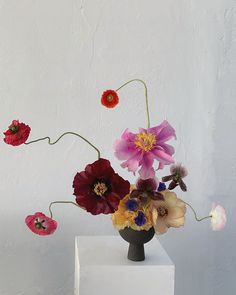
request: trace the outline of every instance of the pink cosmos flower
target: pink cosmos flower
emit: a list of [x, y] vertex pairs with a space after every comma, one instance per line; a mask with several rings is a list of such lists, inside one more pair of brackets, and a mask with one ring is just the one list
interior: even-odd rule
[[227, 220], [226, 217], [225, 209], [222, 206], [214, 204], [213, 203], [211, 212], [208, 214], [212, 216], [211, 219], [211, 226], [213, 231], [217, 231], [222, 230], [225, 226]]
[[153, 166], [154, 160], [156, 160], [160, 163], [158, 169], [162, 169], [166, 165], [170, 164], [174, 162], [172, 156], [174, 153], [174, 148], [165, 142], [173, 138], [176, 138], [175, 131], [172, 127], [167, 121], [163, 121], [160, 125], [150, 128], [146, 129], [140, 128], [137, 134], [132, 133], [127, 129], [125, 130], [120, 139], [116, 140], [114, 145], [115, 155], [119, 160], [124, 160], [124, 162], [120, 165], [124, 168], [128, 167], [128, 171], [135, 173], [139, 168], [139, 173], [141, 178], [144, 179], [153, 178], [155, 174]]
[[25, 222], [26, 224], [33, 233], [44, 236], [47, 235], [53, 234], [57, 227], [57, 222], [51, 218], [40, 212], [36, 212], [34, 215], [30, 215], [26, 217]]

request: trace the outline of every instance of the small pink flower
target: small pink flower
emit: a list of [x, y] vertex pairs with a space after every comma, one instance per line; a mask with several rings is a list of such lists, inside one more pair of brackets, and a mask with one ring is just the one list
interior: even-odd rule
[[211, 212], [208, 214], [211, 215], [211, 226], [213, 231], [217, 231], [222, 230], [225, 226], [227, 220], [225, 210], [222, 206], [214, 204], [213, 203]]
[[164, 165], [168, 165], [175, 162], [172, 157], [174, 153], [174, 148], [165, 142], [173, 138], [176, 138], [175, 131], [167, 121], [163, 121], [160, 125], [150, 128], [146, 129], [140, 128], [137, 134], [132, 133], [127, 129], [125, 130], [120, 139], [116, 140], [114, 145], [115, 155], [119, 160], [124, 160], [124, 162], [120, 165], [124, 168], [128, 167], [128, 171], [135, 173], [139, 168], [139, 173], [141, 178], [144, 179], [153, 178], [155, 174], [153, 166], [154, 160], [158, 160], [159, 164], [158, 170], [164, 168]]
[[26, 217], [25, 222], [26, 224], [33, 233], [44, 236], [47, 235], [53, 234], [57, 227], [57, 222], [51, 218], [40, 212], [36, 212], [34, 215], [30, 215]]

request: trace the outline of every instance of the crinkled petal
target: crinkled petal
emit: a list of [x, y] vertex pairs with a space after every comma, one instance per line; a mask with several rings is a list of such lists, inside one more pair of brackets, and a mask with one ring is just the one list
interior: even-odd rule
[[161, 150], [156, 148], [157, 149], [152, 150], [152, 153], [157, 160], [162, 163], [166, 165], [173, 163], [174, 163], [174, 159], [170, 155], [165, 152]]
[[185, 221], [185, 217], [183, 215], [183, 217], [171, 219], [168, 219], [168, 226], [177, 228], [184, 225]]
[[155, 172], [153, 166], [153, 162], [154, 160], [152, 155], [150, 154], [145, 154], [142, 160], [141, 165], [141, 170], [140, 168], [139, 172], [141, 179], [146, 179], [153, 178], [155, 176]]
[[115, 152], [114, 153], [118, 160], [125, 160], [133, 156], [137, 151], [134, 144], [133, 143], [122, 139], [117, 139], [119, 140], [116, 140], [113, 147]]

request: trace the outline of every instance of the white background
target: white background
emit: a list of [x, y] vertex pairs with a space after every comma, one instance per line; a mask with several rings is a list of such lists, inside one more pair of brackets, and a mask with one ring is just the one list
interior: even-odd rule
[[[176, 149], [176, 161], [182, 161], [188, 167], [189, 175], [186, 179], [189, 191], [184, 194], [179, 192], [179, 196], [190, 202], [202, 216], [208, 214], [213, 201], [219, 202], [227, 209], [228, 223], [224, 231], [217, 233], [210, 230], [208, 221], [196, 223], [191, 212], [187, 214], [186, 227], [177, 230], [172, 228], [166, 235], [160, 237], [161, 242], [176, 265], [176, 295], [218, 295], [222, 294], [233, 295], [236, 286], [235, 279], [236, 258], [235, 249], [236, 236], [235, 232], [236, 158], [235, 150], [236, 106], [236, 88], [235, 84], [236, 64], [236, 6], [233, 1], [213, 0], [121, 0], [117, 1], [99, 0], [94, 1], [64, 0], [0, 0], [0, 130], [5, 131], [12, 119], [20, 119], [32, 127], [31, 140], [48, 135], [55, 139], [64, 131], [78, 131], [100, 147], [103, 156], [110, 159], [113, 165], [122, 176], [134, 182], [135, 178], [120, 168], [119, 163], [113, 156], [112, 144], [127, 126], [134, 131], [139, 127], [146, 127], [143, 86], [135, 83], [120, 91], [121, 102], [115, 110], [107, 110], [101, 106], [99, 101], [102, 90], [119, 87], [123, 82], [133, 78], [141, 78], [148, 82], [152, 125], [156, 125], [166, 118], [176, 129], [178, 140], [173, 143]], [[75, 174], [96, 159], [96, 154], [89, 146], [77, 139], [67, 137], [55, 146], [49, 146], [46, 142], [15, 148], [0, 142], [0, 295], [73, 295], [74, 247], [74, 236], [81, 234], [115, 234], [109, 216], [92, 217], [81, 210], [69, 205], [54, 207], [54, 214], [60, 226], [53, 236], [43, 238], [30, 233], [24, 223], [24, 217], [37, 211], [47, 212], [47, 205], [54, 200], [73, 200], [72, 182]]]

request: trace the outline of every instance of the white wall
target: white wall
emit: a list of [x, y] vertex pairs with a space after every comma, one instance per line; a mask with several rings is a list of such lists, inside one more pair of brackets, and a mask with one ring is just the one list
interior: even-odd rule
[[[235, 75], [236, 71], [236, 39], [235, 2], [219, 0], [126, 0], [113, 1], [103, 0], [88, 1], [70, 0], [0, 0], [0, 130], [4, 131], [12, 119], [21, 119], [32, 127], [32, 139], [48, 135], [55, 139], [64, 131], [76, 131], [87, 136], [101, 148], [103, 156], [109, 158], [119, 173], [134, 182], [133, 177], [121, 169], [112, 154], [112, 143], [127, 126], [133, 130], [146, 124], [142, 86], [137, 84], [128, 87], [120, 92], [121, 100], [119, 107], [112, 111], [102, 108], [99, 103], [100, 95], [104, 89], [117, 87], [127, 80], [138, 77], [148, 81], [152, 124], [159, 124], [165, 117], [176, 129], [178, 139], [175, 143], [177, 160], [185, 162], [189, 170], [187, 181], [189, 189], [188, 193], [179, 195], [195, 206], [201, 215], [208, 214], [212, 201], [217, 200], [227, 208], [228, 224], [225, 230], [219, 233], [211, 232], [208, 222], [196, 224], [190, 211], [187, 215], [186, 228], [171, 231], [160, 239], [176, 265], [176, 295], [206, 295], [234, 294], [236, 261], [235, 248], [235, 204], [236, 157], [235, 153], [236, 101]], [[5, 295], [73, 295], [73, 282], [74, 236], [81, 234], [115, 234], [109, 217], [93, 217], [69, 205], [55, 207], [55, 217], [61, 225], [55, 235], [45, 238], [32, 235], [23, 224], [25, 216], [36, 211], [47, 211], [48, 202], [57, 199], [73, 200], [71, 184], [75, 173], [83, 169], [86, 164], [97, 159], [94, 151], [75, 138], [65, 138], [56, 146], [52, 147], [43, 142], [35, 145], [15, 148], [0, 143], [0, 294]]]

